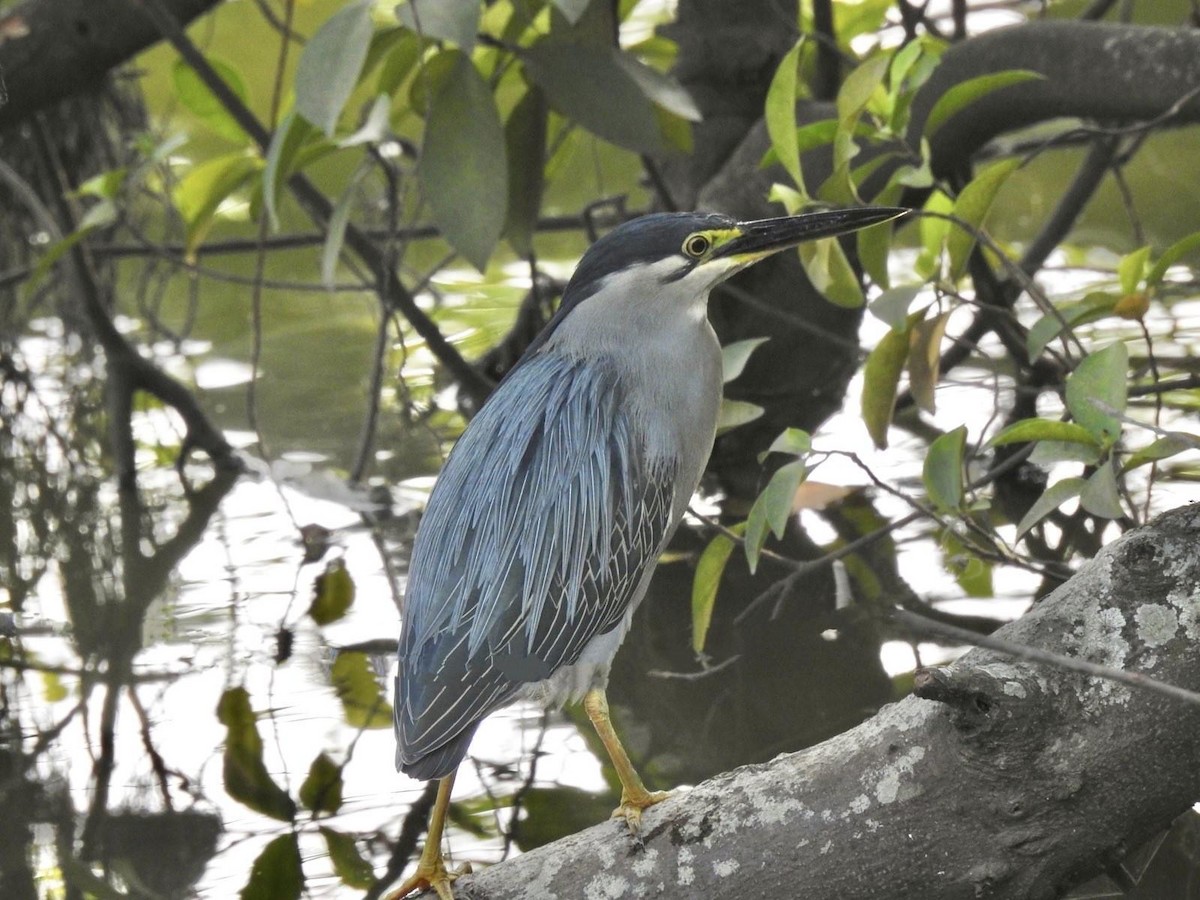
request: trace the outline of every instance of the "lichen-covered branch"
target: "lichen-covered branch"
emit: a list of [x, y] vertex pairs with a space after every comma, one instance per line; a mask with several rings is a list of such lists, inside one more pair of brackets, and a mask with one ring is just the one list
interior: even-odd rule
[[[990, 898], [1051, 897], [1105, 867], [1170, 823], [1200, 796], [1200, 707], [1116, 683], [975, 649], [926, 681], [926, 698], [910, 696], [852, 730], [810, 749], [722, 775], [647, 811], [639, 843], [616, 822], [608, 822], [456, 882], [457, 898], [652, 896], [656, 897], [855, 898], [875, 897]], [[997, 633], [1008, 640], [1091, 660], [1196, 690], [1200, 683], [1200, 509], [1185, 506], [1115, 541], [1027, 615]]]

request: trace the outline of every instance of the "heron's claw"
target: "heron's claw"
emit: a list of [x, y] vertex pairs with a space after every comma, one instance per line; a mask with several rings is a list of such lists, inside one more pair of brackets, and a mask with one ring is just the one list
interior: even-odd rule
[[384, 900], [402, 900], [418, 891], [433, 890], [440, 900], [454, 900], [451, 885], [461, 875], [469, 874], [472, 870], [469, 863], [465, 863], [453, 871], [447, 869], [440, 855], [435, 861], [427, 865], [422, 861], [415, 872], [393, 892], [388, 895]]
[[661, 791], [649, 791], [644, 789], [639, 792], [622, 791], [621, 803], [613, 812], [611, 817], [624, 819], [630, 831], [635, 837], [639, 835], [642, 814], [643, 810], [665, 800], [670, 796], [669, 792]]

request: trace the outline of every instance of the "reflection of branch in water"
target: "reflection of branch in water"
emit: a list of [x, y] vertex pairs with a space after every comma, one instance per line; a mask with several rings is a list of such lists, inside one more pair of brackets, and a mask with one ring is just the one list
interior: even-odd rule
[[398, 837], [394, 845], [384, 874], [378, 878], [366, 892], [363, 900], [378, 900], [392, 883], [399, 879], [408, 863], [415, 853], [421, 836], [427, 828], [429, 819], [437, 794], [438, 782], [434, 780], [426, 783], [421, 795], [415, 800], [404, 817]]

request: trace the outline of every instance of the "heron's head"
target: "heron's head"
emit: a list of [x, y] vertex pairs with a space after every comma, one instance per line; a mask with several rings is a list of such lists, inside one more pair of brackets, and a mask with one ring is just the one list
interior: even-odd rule
[[711, 288], [738, 271], [773, 254], [806, 241], [844, 234], [905, 215], [906, 209], [887, 207], [858, 207], [814, 212], [742, 223], [720, 214], [670, 213], [648, 215], [626, 222], [597, 241], [584, 255], [568, 285], [563, 298], [564, 311], [598, 294], [624, 298], [637, 297], [650, 301], [664, 295], [703, 301]]

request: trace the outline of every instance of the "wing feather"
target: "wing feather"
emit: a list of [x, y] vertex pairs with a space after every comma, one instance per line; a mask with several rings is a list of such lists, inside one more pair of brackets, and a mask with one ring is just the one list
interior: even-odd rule
[[413, 549], [405, 606], [396, 709], [398, 764], [410, 769], [513, 698], [525, 684], [545, 679], [562, 666], [575, 663], [590, 639], [619, 625], [658, 555], [672, 521], [673, 472], [651, 469], [625, 409], [619, 379], [608, 369], [545, 353], [523, 363], [487, 403], [456, 445], [435, 487]]

